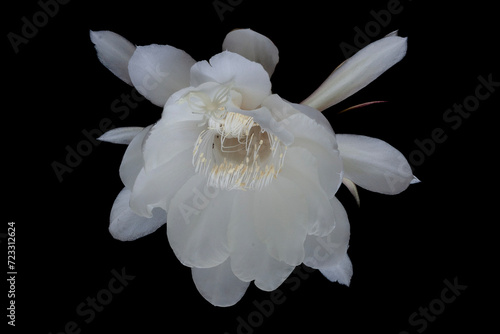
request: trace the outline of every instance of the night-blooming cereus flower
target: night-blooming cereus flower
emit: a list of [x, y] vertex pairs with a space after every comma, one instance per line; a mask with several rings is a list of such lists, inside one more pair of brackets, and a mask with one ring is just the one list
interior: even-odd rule
[[100, 140], [128, 145], [120, 167], [120, 176], [125, 186], [116, 199], [111, 212], [109, 231], [118, 240], [133, 240], [151, 233], [166, 223], [169, 243], [180, 261], [192, 269], [192, 277], [199, 292], [211, 303], [218, 306], [232, 306], [243, 296], [251, 281], [262, 290], [273, 291], [287, 278], [296, 266], [302, 263], [319, 270], [330, 280], [349, 285], [352, 268], [347, 252], [350, 231], [347, 213], [334, 195], [343, 181], [354, 193], [355, 184], [370, 190], [390, 194], [402, 192], [414, 179], [407, 161], [397, 150], [381, 140], [357, 135], [336, 135], [320, 111], [355, 93], [401, 59], [406, 54], [406, 39], [392, 34], [364, 48], [334, 71], [321, 87], [301, 104], [290, 103], [271, 92], [270, 78], [278, 61], [278, 49], [268, 38], [248, 29], [231, 31], [225, 38], [222, 52], [205, 61], [196, 62], [185, 52], [168, 45], [135, 46], [122, 37], [110, 31], [90, 32], [100, 61], [126, 83], [131, 84], [150, 101], [164, 109], [161, 118], [156, 124], [143, 128], [118, 128], [105, 133]]

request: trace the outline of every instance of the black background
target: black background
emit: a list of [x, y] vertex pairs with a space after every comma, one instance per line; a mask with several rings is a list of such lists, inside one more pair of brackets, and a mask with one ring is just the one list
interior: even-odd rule
[[[272, 78], [273, 91], [289, 101], [302, 102], [345, 58], [339, 44], [355, 44], [356, 27], [365, 32], [366, 23], [375, 22], [371, 12], [386, 9], [389, 1], [308, 2], [233, 0], [232, 11], [225, 11], [222, 22], [211, 1], [72, 1], [61, 6], [16, 53], [6, 35], [11, 32], [22, 35], [23, 16], [33, 23], [33, 15], [42, 9], [37, 1], [21, 1], [3, 11], [4, 31], [3, 146], [7, 151], [3, 163], [3, 215], [1, 233], [7, 233], [7, 221], [16, 221], [16, 332], [59, 333], [73, 320], [81, 333], [136, 332], [283, 333], [292, 331], [342, 333], [377, 331], [388, 333], [452, 333], [471, 325], [478, 334], [493, 324], [498, 302], [496, 275], [497, 195], [497, 122], [499, 87], [455, 129], [443, 120], [446, 110], [474, 95], [481, 76], [500, 82], [498, 42], [499, 24], [494, 22], [496, 8], [491, 1], [449, 2], [400, 1], [402, 9], [370, 39], [377, 39], [396, 29], [409, 38], [407, 57], [370, 85], [325, 113], [336, 132], [361, 134], [381, 138], [399, 149], [412, 163], [415, 175], [423, 181], [397, 196], [387, 196], [360, 190], [361, 205], [359, 209], [344, 187], [337, 194], [348, 210], [351, 226], [350, 256], [355, 269], [350, 288], [326, 280], [319, 272], [293, 272], [291, 280], [280, 288], [283, 302], [262, 316], [255, 305], [271, 297], [251, 285], [243, 299], [233, 308], [216, 308], [205, 301], [195, 289], [189, 269], [179, 264], [168, 244], [164, 228], [138, 241], [124, 243], [113, 239], [107, 231], [110, 207], [122, 187], [117, 171], [126, 146], [107, 144], [93, 145], [90, 153], [59, 181], [52, 167], [54, 161], [65, 163], [68, 147], [75, 149], [86, 138], [82, 131], [97, 129], [102, 119], [110, 119], [113, 126], [148, 126], [160, 117], [161, 109], [144, 100], [126, 115], [112, 111], [112, 103], [132, 90], [98, 62], [88, 30], [112, 30], [138, 45], [169, 44], [188, 52], [196, 60], [208, 59], [220, 51], [224, 36], [233, 29], [249, 27], [269, 37], [280, 50], [280, 62]], [[91, 319], [76, 312], [79, 305], [108, 287], [114, 271], [123, 270], [135, 278]], [[421, 307], [438, 306], [447, 279], [468, 287], [427, 325], [409, 323], [409, 317]], [[447, 138], [417, 162], [418, 141], [428, 142], [432, 132], [440, 127]], [[390, 102], [338, 114], [345, 107], [373, 100], [385, 100]], [[6, 314], [8, 288], [4, 283], [3, 308]], [[3, 254], [7, 258], [6, 239], [1, 238]], [[250, 325], [242, 328], [240, 318]]]

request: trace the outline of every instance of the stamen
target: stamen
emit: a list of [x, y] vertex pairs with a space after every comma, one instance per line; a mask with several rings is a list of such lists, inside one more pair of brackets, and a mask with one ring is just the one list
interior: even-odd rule
[[192, 163], [196, 171], [208, 177], [208, 185], [228, 190], [235, 189], [261, 189], [269, 184], [277, 176], [283, 165], [286, 147], [276, 136], [261, 129], [260, 125], [254, 121], [252, 117], [228, 111], [226, 105], [230, 102], [232, 91], [232, 85], [222, 85], [214, 92], [209, 94], [201, 91], [189, 92], [182, 100], [188, 103], [192, 112], [205, 115], [207, 120], [204, 124], [208, 127], [201, 132], [195, 144]]
[[286, 147], [277, 137], [262, 130], [258, 124], [254, 122], [252, 118], [242, 115], [228, 112], [223, 120], [209, 120], [210, 126], [199, 135], [193, 153], [193, 163], [197, 172], [208, 176], [208, 185], [228, 190], [235, 189], [261, 189], [269, 184], [278, 174], [282, 167], [286, 151]]

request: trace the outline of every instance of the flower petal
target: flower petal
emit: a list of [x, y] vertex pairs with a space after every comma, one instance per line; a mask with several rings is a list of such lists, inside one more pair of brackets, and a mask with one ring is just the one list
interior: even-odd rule
[[226, 261], [216, 267], [208, 268], [192, 268], [192, 277], [197, 289], [204, 298], [213, 305], [223, 307], [231, 306], [237, 303], [244, 295], [250, 283], [242, 281], [235, 276], [232, 271], [229, 258]]
[[143, 147], [144, 158], [146, 171], [154, 169], [175, 158], [178, 153], [188, 150], [193, 150], [199, 135], [203, 128], [199, 126], [199, 122], [193, 121], [170, 123], [163, 118], [152, 128], [148, 139]]
[[137, 47], [121, 36], [111, 31], [90, 31], [90, 37], [93, 44], [94, 44], [97, 51], [97, 55], [102, 64], [108, 68], [112, 73], [125, 82], [132, 85], [132, 82], [129, 75], [128, 66], [129, 61]]
[[304, 114], [298, 114], [290, 117], [283, 121], [288, 131], [292, 133], [294, 137], [294, 141], [293, 146], [296, 146], [307, 149], [317, 160], [318, 172], [320, 183], [327, 194], [329, 199], [333, 197], [341, 184], [343, 172], [343, 164], [341, 160], [333, 130], [329, 130]]
[[243, 98], [241, 106], [242, 109], [251, 110], [257, 108], [262, 102], [271, 92], [271, 83], [268, 74], [260, 64], [251, 61], [238, 54], [229, 51], [225, 51], [214, 56], [210, 59], [210, 63], [206, 61], [201, 61], [195, 64], [191, 69], [191, 86], [195, 87], [207, 82], [217, 82], [221, 84], [232, 84], [232, 88], [242, 94]]
[[306, 255], [303, 263], [313, 268], [319, 269], [326, 278], [333, 282], [337, 281], [342, 284], [349, 285], [352, 274], [352, 265], [347, 254], [350, 232], [350, 227], [346, 211], [340, 202], [335, 197], [331, 200], [331, 204], [335, 213], [335, 227], [329, 235], [323, 237], [310, 235], [307, 238], [304, 244]]
[[[279, 175], [270, 186], [266, 187], [259, 191], [255, 199], [254, 212], [254, 222], [256, 233], [266, 246], [267, 250], [271, 256], [278, 260], [294, 266], [298, 265], [303, 262], [304, 254], [303, 244], [308, 232], [302, 223], [309, 217], [308, 201], [301, 189], [294, 181]], [[287, 164], [286, 157], [283, 165]]]
[[407, 38], [400, 37], [392, 34], [370, 44], [358, 52], [339, 66], [321, 85], [318, 89], [305, 100], [301, 103], [310, 106], [321, 111], [343, 100], [352, 95], [366, 86], [399, 61], [405, 56], [407, 48]]
[[191, 66], [195, 65], [195, 60], [184, 51], [168, 45], [160, 45], [154, 44], [146, 46], [138, 46], [136, 50], [130, 59], [128, 67], [131, 80], [136, 89], [153, 103], [159, 106], [163, 106], [167, 100], [172, 94], [181, 89], [189, 86], [189, 73]]
[[353, 272], [352, 264], [347, 254], [345, 254], [340, 261], [336, 264], [331, 266], [332, 267], [324, 268], [320, 269], [320, 271], [326, 278], [332, 282], [336, 282], [337, 281], [341, 284], [348, 286], [350, 285], [350, 282]]
[[132, 189], [133, 186], [138, 174], [144, 166], [144, 161], [143, 157], [142, 150], [143, 143], [149, 132], [152, 126], [150, 125], [137, 134], [132, 140], [126, 150], [121, 163], [119, 171], [120, 177], [123, 183], [127, 188]]
[[278, 49], [270, 39], [250, 29], [237, 29], [227, 34], [227, 35], [223, 43], [223, 50], [227, 50], [241, 55], [250, 60], [261, 64], [271, 77], [279, 60], [279, 54]]
[[228, 243], [230, 251], [231, 267], [233, 272], [240, 280], [248, 282], [254, 280], [257, 287], [266, 291], [271, 291], [275, 289], [284, 282], [293, 270], [294, 266], [275, 259], [266, 251], [266, 246], [256, 234], [254, 208], [256, 198], [255, 193], [240, 191], [236, 191], [232, 205], [232, 212], [228, 230]]
[[375, 138], [357, 135], [337, 134], [337, 141], [340, 153], [344, 166], [344, 177], [351, 180], [356, 184], [368, 190], [385, 194], [397, 194], [405, 190], [414, 179], [410, 165], [403, 154], [390, 145], [383, 141]]
[[233, 197], [232, 193], [207, 186], [206, 177], [197, 173], [179, 190], [171, 202], [168, 211], [167, 235], [171, 247], [182, 264], [189, 267], [206, 268], [214, 267], [225, 261], [229, 255], [227, 233], [228, 222], [230, 218], [231, 210], [228, 206]]
[[270, 110], [265, 107], [260, 108], [252, 110], [243, 110], [239, 109], [235, 110], [229, 109], [230, 110], [246, 116], [252, 117], [255, 122], [258, 123], [262, 130], [271, 133], [276, 136], [283, 144], [287, 146], [293, 144], [294, 138], [291, 132], [287, 130], [287, 128], [278, 122], [276, 120]]
[[[282, 121], [291, 116], [301, 112], [295, 108], [294, 109], [294, 105], [283, 99], [279, 95], [275, 94], [271, 94], [262, 102], [262, 106], [263, 106], [269, 109], [271, 113], [273, 118], [277, 121]], [[310, 107], [305, 107], [308, 108]]]
[[109, 231], [114, 238], [123, 241], [131, 241], [154, 232], [166, 222], [166, 212], [161, 209], [155, 209], [152, 214], [152, 218], [147, 218], [139, 216], [133, 213], [129, 206], [131, 191], [125, 187], [119, 194], [116, 199], [111, 210]]
[[254, 121], [259, 124], [262, 129], [277, 136], [282, 143], [288, 146], [293, 143], [294, 137], [292, 133], [287, 130], [286, 126], [288, 123], [287, 118], [300, 112], [291, 105], [276, 94], [271, 94], [262, 102], [262, 108], [251, 110], [235, 110], [233, 111], [253, 118]]
[[300, 112], [324, 127], [326, 130], [332, 134], [334, 134], [333, 128], [328, 120], [321, 112], [316, 109], [313, 108], [306, 105], [300, 104], [290, 103], [290, 105]]
[[160, 207], [167, 211], [171, 200], [179, 190], [195, 172], [192, 162], [192, 150], [187, 150], [176, 155], [175, 158], [156, 168], [149, 171], [142, 168], [137, 177], [133, 186], [130, 204], [131, 209], [138, 215], [146, 217], [151, 217], [153, 208]]
[[272, 257], [267, 253], [262, 256], [259, 265], [260, 270], [254, 281], [255, 286], [264, 291], [272, 291], [277, 289], [289, 276], [295, 268], [295, 266], [286, 263], [282, 261], [279, 261]]
[[123, 127], [121, 128], [116, 128], [108, 131], [96, 139], [98, 140], [117, 144], [124, 144], [128, 145], [138, 133], [144, 129], [141, 127]]
[[315, 269], [320, 269], [333, 267], [341, 261], [346, 253], [348, 248], [350, 233], [350, 227], [346, 211], [338, 199], [334, 198], [330, 199], [330, 203], [334, 213], [334, 228], [328, 235], [324, 236], [308, 235], [304, 244], [305, 251], [306, 255], [304, 260], [304, 264]]
[[321, 186], [318, 175], [317, 159], [309, 152], [306, 149], [298, 147], [291, 147], [287, 150], [285, 164], [278, 177], [285, 177], [293, 181], [297, 184], [307, 200], [308, 212], [308, 217], [300, 223], [306, 228], [308, 234], [318, 235], [322, 236], [327, 235], [334, 229], [334, 212], [327, 194]]

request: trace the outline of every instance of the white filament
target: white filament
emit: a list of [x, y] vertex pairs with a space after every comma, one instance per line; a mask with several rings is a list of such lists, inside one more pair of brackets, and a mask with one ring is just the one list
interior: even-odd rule
[[198, 138], [193, 151], [193, 163], [197, 172], [208, 176], [208, 185], [222, 189], [260, 189], [270, 184], [282, 168], [287, 147], [274, 135], [261, 129], [260, 125], [254, 121], [252, 117], [247, 116], [234, 112], [227, 111], [226, 105], [230, 100], [231, 90], [229, 86], [222, 86], [215, 93], [212, 98], [204, 92], [190, 92], [186, 98], [193, 112], [202, 113], [207, 116], [206, 129], [201, 132]]

